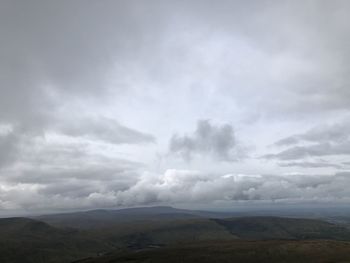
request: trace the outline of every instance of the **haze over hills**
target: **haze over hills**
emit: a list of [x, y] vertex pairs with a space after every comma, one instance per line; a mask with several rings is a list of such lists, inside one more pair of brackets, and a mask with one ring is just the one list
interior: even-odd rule
[[206, 218], [223, 218], [232, 216], [236, 213], [213, 212], [206, 211], [179, 209], [167, 206], [156, 206], [152, 207], [147, 207], [131, 208], [115, 210], [93, 210], [81, 212], [47, 215], [35, 217], [37, 219], [48, 223], [55, 226], [64, 227], [87, 228], [99, 228], [118, 223], [149, 220], [170, 220], [181, 219]]
[[37, 219], [58, 227], [91, 228], [99, 228], [117, 222], [124, 222], [161, 219], [163, 220], [201, 218], [221, 218], [238, 217], [261, 216], [291, 217], [300, 218], [309, 218], [326, 220], [327, 221], [342, 222], [346, 224], [350, 223], [350, 210], [349, 206], [323, 206], [319, 207], [311, 206], [300, 206], [270, 207], [237, 209], [233, 211], [214, 211], [180, 209], [168, 206], [153, 206], [151, 207], [141, 207], [113, 210], [103, 209], [83, 211], [44, 215], [32, 217], [33, 219]]

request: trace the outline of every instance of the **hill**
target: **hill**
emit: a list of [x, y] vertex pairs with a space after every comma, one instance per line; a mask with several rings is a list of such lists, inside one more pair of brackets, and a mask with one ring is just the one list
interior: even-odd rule
[[148, 207], [132, 208], [116, 210], [93, 210], [80, 212], [59, 214], [47, 215], [37, 217], [35, 218], [51, 225], [61, 227], [70, 227], [83, 229], [100, 228], [121, 223], [127, 223], [136, 221], [155, 220], [164, 220], [187, 219], [203, 217], [209, 217], [214, 213], [179, 209], [163, 206], [157, 207]]
[[163, 248], [133, 252], [126, 252], [106, 255], [98, 258], [92, 258], [75, 262], [76, 263], [138, 263], [144, 262], [161, 263], [165, 262], [170, 263], [191, 263], [195, 262], [208, 263], [223, 263], [227, 262], [254, 263], [278, 263], [282, 262], [287, 263], [306, 263], [315, 262], [319, 263], [340, 262], [350, 262], [350, 242], [320, 240], [300, 241], [281, 240], [259, 241], [251, 241], [237, 240], [235, 241], [220, 241], [190, 244], [185, 244]]
[[43, 222], [26, 218], [7, 218], [5, 219], [0, 219], [0, 262], [7, 263], [14, 263], [18, 262], [25, 263], [56, 263], [69, 262], [76, 259], [91, 256], [95, 256], [100, 250], [105, 251], [113, 249], [101, 240], [86, 233], [82, 233], [73, 229], [61, 229], [53, 227]]
[[[67, 214], [43, 216], [46, 221], [54, 220], [52, 225], [35, 219], [21, 218], [12, 218], [0, 219], [0, 262], [7, 263], [68, 263], [75, 260], [91, 257], [112, 252], [119, 255], [120, 251], [140, 251], [152, 248], [164, 248], [178, 246], [190, 246], [207, 242], [215, 247], [215, 243], [255, 240], [274, 240], [278, 241], [285, 240], [336, 240], [350, 241], [350, 231], [346, 228], [336, 224], [313, 219], [303, 219], [276, 217], [247, 217], [227, 218], [219, 214], [217, 218], [205, 218], [206, 212], [176, 209], [167, 207], [157, 207], [155, 208], [147, 208], [105, 211], [107, 210], [99, 210]], [[77, 228], [70, 227], [79, 224], [79, 220], [82, 220], [83, 227]]]
[[298, 240], [305, 239], [327, 239], [350, 240], [350, 231], [344, 227], [331, 223], [319, 220], [313, 219], [283, 218], [277, 217], [241, 217], [243, 218], [221, 219], [213, 219], [214, 221], [223, 226], [232, 234], [244, 239], [252, 239], [256, 240], [267, 239], [294, 239]]

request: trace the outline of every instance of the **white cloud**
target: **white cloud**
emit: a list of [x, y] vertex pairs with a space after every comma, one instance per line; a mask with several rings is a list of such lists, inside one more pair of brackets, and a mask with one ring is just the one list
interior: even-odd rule
[[62, 184], [64, 191], [59, 189], [60, 183], [43, 185], [33, 184], [4, 184], [0, 189], [1, 204], [3, 209], [27, 209], [39, 211], [51, 209], [80, 209], [98, 207], [109, 207], [132, 206], [159, 204], [180, 204], [193, 205], [200, 204], [213, 205], [218, 202], [228, 204], [233, 207], [239, 202], [243, 201], [249, 203], [264, 201], [266, 203], [276, 202], [285, 203], [292, 202], [296, 203], [311, 202], [321, 203], [334, 202], [341, 203], [350, 201], [350, 194], [348, 190], [350, 186], [350, 178], [349, 173], [340, 173], [325, 175], [311, 175], [301, 174], [279, 175], [207, 174], [196, 170], [166, 170], [163, 174], [156, 174], [148, 172], [144, 172], [133, 182], [128, 181], [123, 190], [101, 184], [92, 184], [87, 180], [85, 184], [78, 180], [75, 185], [71, 179], [69, 188]]

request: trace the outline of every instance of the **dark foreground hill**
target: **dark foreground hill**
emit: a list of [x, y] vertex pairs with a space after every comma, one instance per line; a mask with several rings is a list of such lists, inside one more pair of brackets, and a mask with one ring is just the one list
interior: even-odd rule
[[76, 263], [165, 263], [191, 263], [195, 262], [208, 263], [230, 263], [234, 262], [245, 263], [311, 263], [350, 262], [350, 242], [317, 240], [307, 241], [291, 241], [283, 240], [261, 241], [248, 241], [238, 240], [236, 241], [230, 241], [220, 242], [220, 241], [183, 245], [136, 252], [123, 253], [106, 255], [98, 258], [88, 259], [79, 261]]
[[105, 251], [112, 248], [108, 244], [97, 237], [93, 237], [87, 233], [82, 233], [73, 229], [61, 229], [53, 227], [43, 222], [26, 218], [7, 218], [5, 219], [0, 219], [0, 262], [3, 263], [21, 262], [26, 263], [56, 263], [69, 262], [78, 258], [86, 257], [87, 255], [94, 256], [100, 251]]

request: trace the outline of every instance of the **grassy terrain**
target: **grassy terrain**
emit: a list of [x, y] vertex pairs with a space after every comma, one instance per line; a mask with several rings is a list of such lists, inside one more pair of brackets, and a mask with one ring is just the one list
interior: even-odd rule
[[214, 221], [223, 226], [231, 233], [243, 239], [253, 239], [257, 240], [264, 239], [294, 239], [298, 240], [309, 239], [327, 239], [350, 240], [350, 231], [344, 227], [320, 220], [310, 219], [285, 218], [275, 217], [242, 217], [244, 218], [222, 219], [214, 219]]
[[0, 262], [5, 263], [19, 262], [24, 263], [55, 263], [70, 262], [76, 259], [88, 256], [95, 256], [101, 251], [107, 251], [114, 248], [101, 239], [88, 233], [84, 233], [73, 229], [58, 229], [39, 221], [25, 218], [0, 219]]
[[79, 263], [161, 263], [165, 262], [170, 263], [190, 263], [194, 262], [209, 263], [230, 263], [234, 262], [245, 263], [275, 263], [289, 262], [297, 263], [350, 262], [350, 242], [317, 240], [303, 241], [280, 240], [260, 241], [251, 241], [237, 240], [235, 241], [222, 241], [199, 243], [135, 252], [112, 254], [97, 258], [79, 261]]
[[[109, 213], [99, 218], [99, 212], [93, 211], [91, 216], [94, 220], [86, 220], [90, 224], [97, 220], [101, 225], [89, 227], [85, 226], [79, 229], [64, 227], [59, 227], [36, 220], [25, 218], [14, 218], [0, 219], [0, 263], [67, 263], [80, 259], [102, 255], [113, 252], [120, 255], [120, 251], [141, 251], [151, 248], [162, 248], [158, 251], [169, 251], [166, 249], [179, 249], [186, 254], [187, 248], [193, 248], [196, 255], [197, 244], [207, 244], [208, 248], [201, 248], [211, 250], [210, 246], [213, 246], [213, 251], [209, 253], [216, 253], [217, 244], [235, 244], [235, 249], [241, 249], [238, 244], [262, 244], [285, 244], [272, 253], [283, 254], [284, 248], [288, 251], [293, 248], [293, 244], [300, 244], [295, 247], [299, 252], [304, 245], [315, 250], [314, 244], [324, 245], [326, 241], [313, 241], [309, 243], [305, 240], [334, 240], [330, 245], [337, 244], [336, 248], [341, 252], [348, 247], [347, 243], [335, 242], [337, 240], [350, 241], [350, 230], [344, 227], [319, 220], [271, 217], [214, 218], [192, 217], [188, 218], [183, 216], [184, 210], [176, 210], [172, 216], [168, 208], [157, 209], [123, 211], [122, 217], [131, 219], [127, 222], [118, 220], [114, 221]], [[69, 224], [69, 217], [77, 218], [73, 215], [64, 215], [64, 222]], [[254, 248], [259, 255], [264, 252]], [[61, 222], [62, 215], [58, 215], [57, 219]], [[290, 240], [299, 240], [299, 243], [294, 243]], [[268, 240], [273, 243], [262, 242], [262, 240]], [[254, 239], [257, 243], [247, 241]], [[156, 253], [155, 251], [139, 253]], [[74, 225], [78, 222], [73, 219]], [[53, 220], [55, 216], [49, 216]], [[102, 224], [106, 219], [106, 225]], [[243, 254], [249, 254], [246, 250]], [[83, 217], [80, 213], [78, 217]]]

